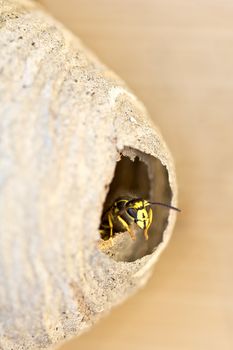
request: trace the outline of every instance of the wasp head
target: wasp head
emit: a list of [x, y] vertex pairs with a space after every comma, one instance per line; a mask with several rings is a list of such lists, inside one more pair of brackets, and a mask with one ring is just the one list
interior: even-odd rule
[[151, 219], [151, 212], [150, 214], [151, 208], [149, 202], [143, 199], [137, 198], [138, 199], [133, 199], [128, 201], [125, 207], [126, 211], [128, 215], [140, 228], [144, 230], [145, 229], [150, 225]]

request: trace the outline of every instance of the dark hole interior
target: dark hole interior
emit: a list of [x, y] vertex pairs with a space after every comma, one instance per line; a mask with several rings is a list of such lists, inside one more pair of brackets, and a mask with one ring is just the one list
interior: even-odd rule
[[[109, 190], [104, 205], [103, 212], [107, 210], [118, 197], [127, 196], [139, 197], [153, 201], [157, 201], [170, 204], [171, 202], [172, 195], [168, 180], [168, 175], [166, 167], [156, 158], [132, 149], [125, 149], [120, 159], [117, 163], [114, 176], [110, 185]], [[149, 231], [149, 241], [145, 240], [142, 232], [138, 233], [136, 241], [132, 241], [128, 234], [126, 235], [127, 239], [127, 244], [125, 243], [119, 247], [120, 252], [115, 250], [113, 254], [110, 254], [112, 258], [118, 261], [133, 261], [144, 256], [152, 253], [163, 239], [163, 233], [166, 228], [170, 209], [158, 206], [153, 206], [153, 221]]]

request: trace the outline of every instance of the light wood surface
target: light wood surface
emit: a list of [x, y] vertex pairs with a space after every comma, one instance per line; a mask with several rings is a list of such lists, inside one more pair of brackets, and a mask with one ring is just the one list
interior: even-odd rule
[[232, 213], [233, 191], [233, 1], [140, 0], [42, 0], [49, 10], [79, 36], [101, 59], [118, 73], [144, 102], [155, 122], [160, 128], [175, 158], [180, 192], [180, 206], [183, 210], [179, 217], [171, 243], [156, 266], [154, 273], [147, 286], [140, 292], [115, 310], [89, 332], [63, 346], [60, 350], [91, 349], [111, 350], [120, 349], [135, 350], [139, 349], [180, 350], [229, 350], [233, 349], [233, 217]]

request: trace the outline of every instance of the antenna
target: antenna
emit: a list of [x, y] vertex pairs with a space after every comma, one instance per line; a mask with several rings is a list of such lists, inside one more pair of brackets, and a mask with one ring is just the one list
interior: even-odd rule
[[149, 204], [153, 205], [157, 205], [162, 206], [175, 210], [179, 212], [180, 212], [182, 211], [178, 208], [174, 207], [170, 205], [159, 202], [152, 202], [148, 201]]

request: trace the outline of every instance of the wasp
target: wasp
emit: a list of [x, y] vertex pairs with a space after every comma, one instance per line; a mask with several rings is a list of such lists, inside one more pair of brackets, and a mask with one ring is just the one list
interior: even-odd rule
[[148, 230], [151, 225], [153, 219], [153, 215], [152, 206], [154, 205], [163, 206], [177, 211], [181, 210], [168, 204], [157, 202], [153, 202], [146, 200], [142, 198], [124, 197], [120, 197], [114, 201], [112, 205], [104, 212], [101, 219], [101, 223], [99, 229], [101, 238], [104, 240], [112, 239], [115, 235], [117, 233], [128, 231], [132, 240], [136, 240], [135, 229], [140, 228], [143, 232], [145, 239], [148, 240]]

